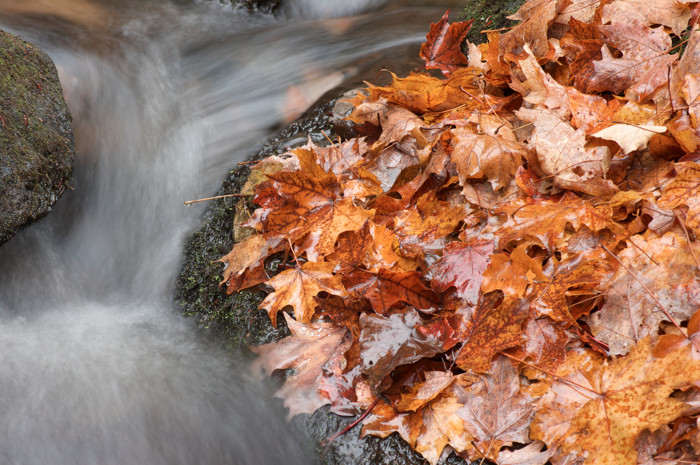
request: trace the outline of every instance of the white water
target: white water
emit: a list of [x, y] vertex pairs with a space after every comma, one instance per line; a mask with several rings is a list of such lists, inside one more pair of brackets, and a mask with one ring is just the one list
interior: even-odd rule
[[210, 195], [228, 170], [253, 152], [270, 130], [302, 110], [304, 104], [360, 69], [364, 58], [377, 53], [391, 56], [394, 45], [421, 42], [429, 22], [440, 17], [442, 9], [393, 10], [352, 18], [305, 22], [297, 16], [319, 17], [327, 3], [303, 0], [286, 12], [290, 19], [255, 16], [212, 2], [108, 0], [0, 0], [0, 27], [42, 46], [56, 62], [72, 114], [78, 155], [72, 186], [49, 216], [0, 248], [0, 465], [311, 464], [309, 441], [290, 431], [279, 410], [272, 408], [265, 389], [247, 378], [244, 363], [202, 340], [190, 322], [179, 316], [171, 295], [185, 237], [199, 222], [203, 207], [185, 208], [182, 201]]

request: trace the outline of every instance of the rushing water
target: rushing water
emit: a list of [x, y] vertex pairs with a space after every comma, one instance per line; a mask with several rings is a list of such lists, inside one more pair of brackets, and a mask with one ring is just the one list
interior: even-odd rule
[[309, 441], [290, 431], [279, 410], [271, 406], [266, 389], [248, 379], [243, 363], [204, 341], [172, 303], [172, 285], [178, 269], [183, 239], [196, 225], [204, 207], [185, 208], [182, 202], [212, 193], [227, 170], [253, 152], [269, 131], [295, 116], [324, 91], [362, 70], [362, 60], [380, 53], [391, 60], [403, 44], [419, 44], [430, 21], [439, 18], [442, 9], [391, 7], [370, 15], [313, 21], [329, 14], [347, 14], [384, 3], [376, 0], [351, 1], [297, 0], [276, 18], [239, 11], [218, 2], [175, 0], [0, 0], [0, 28], [22, 35], [47, 51], [56, 62], [72, 116], [78, 154], [72, 186], [49, 216], [0, 248], [0, 465], [311, 464]]

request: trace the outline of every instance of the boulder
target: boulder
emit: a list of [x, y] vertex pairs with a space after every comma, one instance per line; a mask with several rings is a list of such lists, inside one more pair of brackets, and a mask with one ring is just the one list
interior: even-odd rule
[[8, 241], [21, 229], [46, 215], [67, 187], [71, 176], [75, 153], [70, 113], [64, 100], [56, 69], [50, 58], [38, 48], [13, 35], [0, 31], [0, 245]]

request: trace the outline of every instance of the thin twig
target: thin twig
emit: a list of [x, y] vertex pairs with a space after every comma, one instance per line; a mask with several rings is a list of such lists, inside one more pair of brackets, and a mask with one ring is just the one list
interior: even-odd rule
[[321, 442], [321, 446], [325, 447], [331, 442], [349, 431], [364, 420], [369, 414], [377, 404], [381, 397], [382, 396], [378, 396], [367, 409], [367, 410], [354, 421], [348, 425], [339, 432], [324, 441]]
[[530, 363], [516, 357], [503, 352], [498, 353], [506, 357], [524, 364], [539, 371], [568, 384], [575, 386], [600, 396], [600, 393], [592, 389], [562, 377], [542, 368]]
[[688, 242], [688, 246], [693, 257], [697, 267], [700, 269], [700, 262], [699, 262], [694, 250], [693, 249], [689, 235], [689, 234], [683, 222], [679, 216], [674, 208], [673, 212], [678, 222], [681, 226], [685, 234], [687, 242]]
[[184, 202], [184, 205], [188, 206], [194, 203], [224, 198], [237, 197], [246, 197], [246, 195], [242, 194], [229, 194], [227, 195], [223, 195], [205, 198], [194, 200]]

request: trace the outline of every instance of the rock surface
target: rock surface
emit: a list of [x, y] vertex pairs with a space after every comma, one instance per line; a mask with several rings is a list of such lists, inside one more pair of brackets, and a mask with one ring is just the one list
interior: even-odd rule
[[65, 102], [54, 64], [43, 51], [13, 35], [0, 31], [0, 245], [6, 242], [24, 227], [46, 215], [66, 188], [71, 175], [75, 155], [70, 113]]

